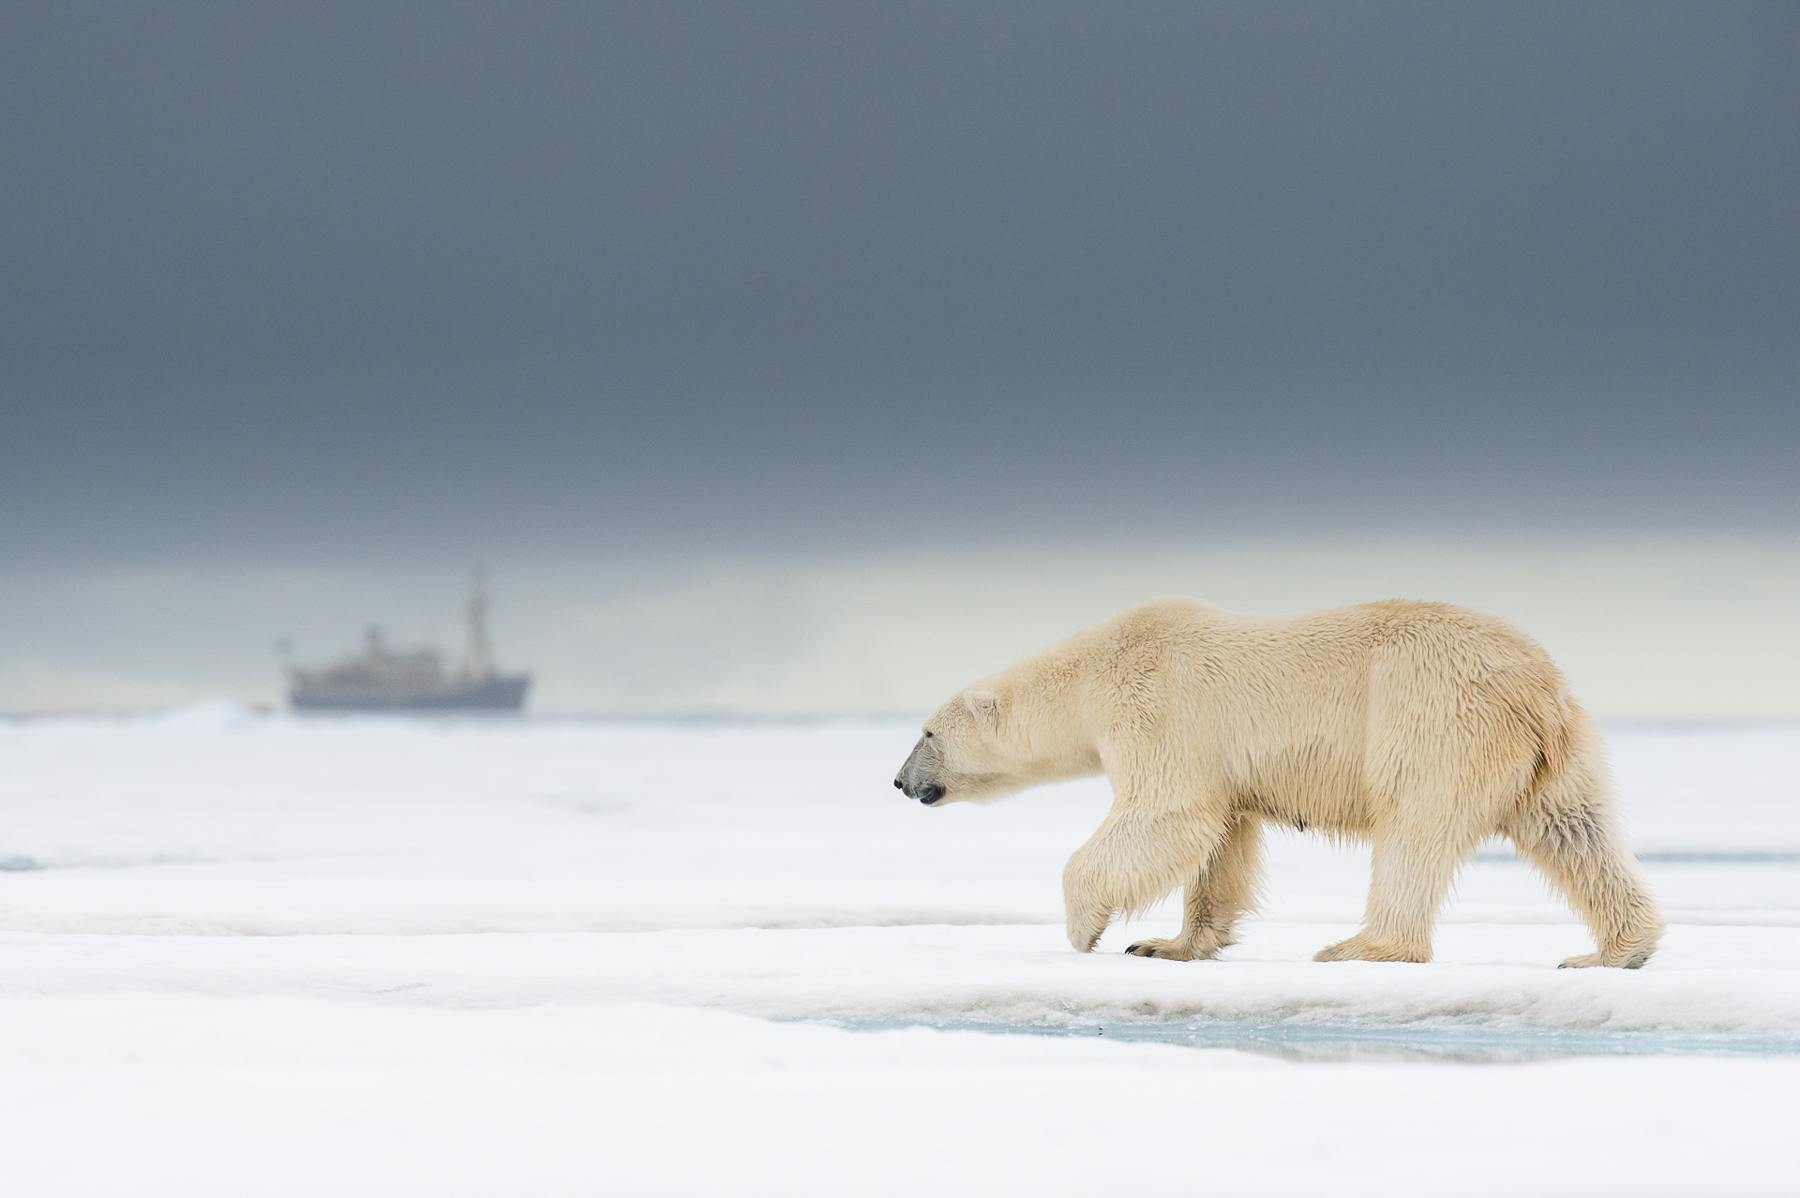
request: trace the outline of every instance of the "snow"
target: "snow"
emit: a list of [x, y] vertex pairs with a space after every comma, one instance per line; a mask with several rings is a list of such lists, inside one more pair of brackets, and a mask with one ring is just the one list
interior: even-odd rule
[[[296, 720], [214, 704], [148, 719], [0, 722], [0, 1140], [9, 1188], [32, 1194], [579, 1194], [1258, 1193], [1791, 1193], [1795, 1183], [1785, 1126], [1800, 1070], [1800, 732], [1784, 725], [1610, 730], [1627, 818], [1671, 925], [1662, 953], [1642, 972], [1555, 970], [1587, 934], [1501, 844], [1468, 867], [1444, 916], [1433, 965], [1311, 964], [1310, 953], [1354, 928], [1366, 883], [1366, 853], [1287, 833], [1273, 837], [1265, 907], [1221, 962], [1177, 963], [1123, 957], [1124, 943], [1174, 926], [1174, 904], [1110, 933], [1091, 957], [1069, 951], [1060, 928], [1060, 865], [1106, 809], [1102, 783], [1069, 784], [988, 806], [917, 807], [888, 784], [915, 733], [903, 723], [729, 724]], [[1549, 1051], [1556, 1045], [1742, 1049], [1618, 1058]], [[1191, 1049], [1129, 1038], [1185, 1030], [1238, 1047]], [[1431, 1060], [1395, 1049], [1432, 1041], [1455, 1049]], [[1068, 1033], [1004, 1036], [970, 1026]]]

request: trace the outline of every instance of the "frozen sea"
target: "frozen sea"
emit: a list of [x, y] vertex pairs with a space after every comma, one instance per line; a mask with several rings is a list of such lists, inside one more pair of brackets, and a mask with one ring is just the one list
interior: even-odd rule
[[1627, 822], [1670, 923], [1662, 951], [1644, 971], [1557, 971], [1556, 961], [1590, 947], [1584, 929], [1500, 843], [1467, 868], [1440, 927], [1433, 965], [1312, 964], [1312, 951], [1354, 930], [1366, 885], [1366, 852], [1289, 833], [1273, 837], [1263, 909], [1219, 962], [1176, 963], [1122, 956], [1130, 937], [1174, 927], [1174, 903], [1109, 933], [1094, 956], [1071, 952], [1060, 928], [1059, 870], [1108, 804], [1100, 781], [1059, 786], [988, 806], [918, 807], [889, 785], [916, 732], [903, 722], [774, 725], [294, 720], [212, 705], [151, 718], [0, 723], [0, 1165], [9, 1194], [235, 1195], [1610, 1194], [1800, 1193], [1793, 1124], [1800, 1087], [1800, 727], [1609, 728]]

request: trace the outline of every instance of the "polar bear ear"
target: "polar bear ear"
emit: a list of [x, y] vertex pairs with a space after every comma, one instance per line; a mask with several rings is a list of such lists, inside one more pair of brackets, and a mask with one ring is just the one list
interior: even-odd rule
[[994, 691], [973, 689], [964, 692], [961, 697], [963, 703], [974, 718], [978, 726], [990, 733], [998, 730], [1000, 719], [1000, 704], [998, 695]]

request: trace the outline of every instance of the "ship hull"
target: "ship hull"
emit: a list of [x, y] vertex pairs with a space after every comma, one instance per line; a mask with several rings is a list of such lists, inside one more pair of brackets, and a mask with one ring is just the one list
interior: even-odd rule
[[449, 686], [433, 692], [374, 696], [366, 695], [332, 694], [324, 691], [296, 689], [289, 693], [290, 708], [297, 712], [371, 713], [392, 714], [459, 712], [517, 712], [523, 709], [531, 681], [530, 675], [502, 675], [464, 686]]

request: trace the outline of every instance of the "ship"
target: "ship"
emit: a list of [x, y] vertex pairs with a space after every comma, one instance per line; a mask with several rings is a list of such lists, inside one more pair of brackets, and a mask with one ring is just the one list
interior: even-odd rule
[[286, 669], [289, 706], [295, 712], [386, 713], [521, 712], [532, 681], [530, 673], [506, 673], [495, 667], [487, 630], [488, 599], [482, 574], [476, 571], [466, 609], [466, 643], [463, 659], [455, 669], [446, 668], [444, 653], [433, 647], [398, 649], [388, 646], [381, 626], [369, 626], [361, 653], [333, 664], [314, 669], [291, 666]]

